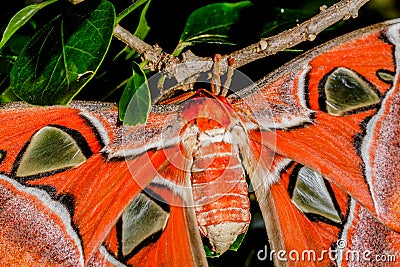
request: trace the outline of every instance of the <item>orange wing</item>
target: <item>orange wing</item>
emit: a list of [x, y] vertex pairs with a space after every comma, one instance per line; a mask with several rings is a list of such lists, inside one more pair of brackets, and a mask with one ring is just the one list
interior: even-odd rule
[[[157, 151], [165, 156], [162, 160], [153, 163], [157, 171], [157, 175], [144, 190], [139, 199], [135, 199], [132, 208], [128, 208], [105, 241], [105, 245], [114, 256], [127, 264], [135, 266], [207, 266], [207, 263], [193, 207], [190, 183], [190, 173], [185, 165], [179, 146], [173, 146]], [[160, 220], [166, 224], [159, 225]], [[159, 210], [162, 206], [164, 211]], [[133, 225], [132, 229], [128, 225]], [[126, 221], [124, 216], [126, 213]], [[132, 232], [132, 230], [140, 232]]]
[[[371, 249], [377, 256], [380, 242], [386, 255], [396, 255], [400, 252], [397, 244], [400, 227], [400, 194], [398, 188], [400, 184], [399, 146], [400, 112], [399, 72], [400, 20], [394, 20], [360, 30], [327, 43], [289, 63], [266, 77], [254, 87], [247, 88], [233, 95], [229, 99], [249, 131], [250, 153], [242, 153], [248, 157], [261, 160], [258, 173], [266, 173], [264, 166], [272, 164], [271, 171], [264, 181], [250, 163], [246, 163], [246, 169], [256, 175], [250, 175], [262, 210], [273, 249], [293, 253], [311, 250], [320, 255], [321, 251], [333, 249], [343, 240], [352, 246], [347, 248]], [[346, 265], [353, 265], [345, 260], [325, 258], [316, 262], [290, 260], [286, 262], [277, 260], [276, 254], [275, 261], [276, 265], [305, 266], [325, 266], [339, 261]], [[360, 244], [364, 237], [361, 228], [367, 225], [371, 234], [365, 247]], [[271, 154], [274, 150], [277, 154], [271, 163]]]
[[[155, 140], [153, 144], [157, 149], [159, 136], [154, 134], [157, 124], [157, 115], [153, 127], [125, 129], [117, 126], [117, 111], [112, 105], [97, 103], [79, 103], [70, 108], [51, 107], [44, 109], [17, 104], [7, 105], [1, 110], [0, 123], [5, 126], [10, 120], [14, 123], [0, 129], [1, 163], [0, 167], [1, 207], [0, 221], [4, 222], [0, 235], [0, 252], [2, 256], [1, 263], [6, 265], [47, 264], [77, 266], [101, 264], [116, 265], [127, 262], [128, 258], [114, 254], [111, 247], [102, 246], [104, 240], [110, 240], [120, 217], [138, 195], [158, 174], [158, 168], [166, 165], [167, 160], [165, 151], [150, 148], [142, 149], [143, 142], [129, 143], [121, 139], [121, 131], [132, 130], [136, 136], [124, 135], [128, 138], [146, 138]], [[167, 238], [172, 247], [180, 248], [182, 252], [175, 261], [190, 258], [194, 266], [192, 252], [196, 250], [198, 262], [204, 262], [205, 256], [197, 251], [201, 244], [199, 233], [192, 229], [193, 223], [189, 224], [193, 211], [180, 207], [171, 207], [170, 218], [162, 238]], [[173, 175], [170, 181], [179, 182]], [[192, 239], [195, 232], [198, 238]], [[164, 130], [158, 133], [167, 134]]]
[[400, 231], [400, 210], [397, 205], [400, 200], [399, 186], [400, 166], [397, 160], [400, 156], [399, 141], [400, 118], [399, 113], [400, 98], [399, 87], [399, 52], [400, 42], [399, 38], [400, 24], [398, 19], [360, 30], [327, 43], [293, 61], [269, 75], [254, 87], [246, 89], [230, 97], [231, 101], [248, 129], [255, 140], [282, 155], [321, 173], [324, 177], [337, 185], [367, 209], [384, 224], [395, 231]]

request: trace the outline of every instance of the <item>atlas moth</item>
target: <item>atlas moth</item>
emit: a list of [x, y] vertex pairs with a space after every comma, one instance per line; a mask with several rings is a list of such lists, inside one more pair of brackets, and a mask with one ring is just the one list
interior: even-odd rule
[[[252, 184], [263, 215], [272, 250], [284, 253], [272, 255], [276, 266], [365, 266], [373, 262], [374, 266], [398, 265], [400, 237], [400, 183], [400, 115], [399, 71], [400, 61], [400, 20], [392, 20], [350, 33], [311, 50], [251, 85], [227, 96], [223, 96], [201, 89], [153, 106], [146, 125], [124, 126], [119, 123], [115, 104], [95, 102], [73, 102], [67, 107], [35, 107], [20, 103], [2, 104], [0, 111], [0, 259], [1, 265], [72, 266], [206, 266], [207, 262], [201, 239], [204, 235], [215, 251], [223, 253], [240, 233], [246, 231], [250, 218], [248, 207], [246, 174]], [[348, 259], [349, 253], [366, 251], [369, 258]], [[390, 258], [393, 262], [378, 261], [378, 256]], [[309, 258], [299, 258], [305, 251]]]

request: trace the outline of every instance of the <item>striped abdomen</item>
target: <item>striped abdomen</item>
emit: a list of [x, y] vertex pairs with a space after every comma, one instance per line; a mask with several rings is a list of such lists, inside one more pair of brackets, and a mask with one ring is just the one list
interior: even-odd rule
[[250, 206], [248, 196], [248, 188], [246, 182], [244, 173], [239, 156], [238, 148], [234, 145], [230, 143], [229, 133], [225, 132], [218, 135], [211, 136], [201, 132], [200, 136], [198, 146], [193, 156], [192, 174], [191, 178], [192, 182], [195, 210], [199, 227], [202, 235], [207, 236], [216, 253], [222, 253], [227, 250], [232, 243], [236, 240], [237, 236], [247, 230], [250, 220]]

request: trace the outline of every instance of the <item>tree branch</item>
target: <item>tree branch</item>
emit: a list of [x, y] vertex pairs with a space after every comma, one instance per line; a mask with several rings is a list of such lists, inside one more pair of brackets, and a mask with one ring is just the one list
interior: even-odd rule
[[[175, 77], [179, 82], [183, 81], [200, 72], [205, 72], [211, 69], [213, 63], [211, 58], [205, 58], [196, 56], [190, 51], [183, 53], [181, 59], [165, 52], [157, 45], [152, 46], [135, 36], [118, 24], [114, 29], [114, 36], [139, 53], [144, 60], [148, 61], [148, 68], [154, 71], [159, 71], [165, 73], [166, 75]], [[199, 62], [189, 69], [181, 64], [188, 62]]]
[[271, 37], [261, 39], [259, 42], [232, 53], [226, 57], [234, 58], [235, 62], [233, 67], [236, 68], [247, 64], [251, 62], [268, 56], [284, 50], [305, 41], [313, 41], [319, 33], [342, 19], [346, 20], [350, 18], [356, 18], [358, 15], [358, 10], [370, 0], [343, 0], [328, 8], [324, 6], [320, 8], [321, 12], [310, 19], [293, 28], [280, 33]]
[[118, 24], [114, 29], [114, 36], [120, 40], [140, 54], [144, 59], [149, 61], [149, 63], [155, 66], [158, 66], [163, 57], [167, 57], [167, 55], [161, 48], [156, 45], [152, 46], [148, 44], [128, 31]]
[[[228, 59], [233, 59], [234, 63], [232, 67], [237, 68], [259, 59], [269, 56], [283, 50], [294, 46], [304, 41], [313, 41], [320, 32], [339, 21], [357, 17], [359, 9], [370, 0], [343, 0], [329, 7], [324, 6], [320, 8], [320, 13], [295, 27], [273, 36], [267, 38], [263, 38], [258, 42], [249, 46], [229, 54], [223, 56], [220, 62], [220, 69], [222, 73], [226, 72]], [[176, 78], [178, 82], [182, 82], [201, 72], [207, 72], [211, 70], [213, 63], [212, 58], [205, 58], [196, 56], [190, 51], [183, 53], [181, 59], [166, 53], [157, 45], [152, 46], [141, 40], [119, 25], [116, 25], [113, 35], [138, 52], [143, 58], [149, 62], [148, 66], [150, 69], [159, 71]], [[197, 62], [189, 67], [180, 64], [189, 62]]]

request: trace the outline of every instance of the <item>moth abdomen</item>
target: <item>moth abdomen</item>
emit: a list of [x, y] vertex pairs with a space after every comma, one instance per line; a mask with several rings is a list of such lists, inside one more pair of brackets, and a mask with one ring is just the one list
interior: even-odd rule
[[[195, 153], [193, 163], [191, 170], [191, 178], [196, 216], [200, 231], [202, 235], [208, 238], [214, 250], [218, 253], [222, 253], [229, 249], [230, 245], [236, 240], [239, 235], [246, 231], [250, 222], [250, 205], [248, 197], [248, 189], [238, 152], [238, 148], [234, 145], [228, 142], [229, 138], [225, 138], [222, 136], [215, 135], [210, 139], [202, 133], [203, 136], [199, 138], [201, 140]], [[223, 135], [230, 135], [224, 131]]]

